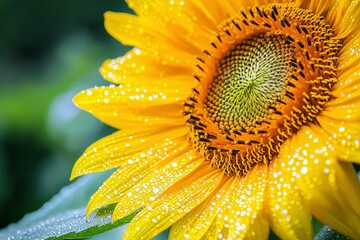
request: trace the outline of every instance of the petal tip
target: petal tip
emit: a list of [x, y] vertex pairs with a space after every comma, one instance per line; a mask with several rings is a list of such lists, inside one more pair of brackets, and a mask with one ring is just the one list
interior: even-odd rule
[[73, 170], [75, 169], [73, 169], [70, 176], [69, 180], [72, 181], [76, 178], [80, 176], [79, 175], [78, 173]]

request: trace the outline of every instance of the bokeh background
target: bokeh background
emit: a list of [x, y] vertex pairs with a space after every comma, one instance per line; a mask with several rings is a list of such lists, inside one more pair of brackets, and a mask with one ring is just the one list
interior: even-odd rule
[[86, 113], [76, 108], [70, 99], [83, 88], [109, 84], [103, 80], [98, 72], [101, 63], [107, 58], [113, 58], [121, 55], [129, 49], [122, 46], [108, 35], [103, 26], [103, 13], [108, 10], [117, 11], [129, 11], [122, 0], [75, 1], [67, 0], [21, 0], [17, 1], [1, 0], [0, 5], [0, 229], [20, 219], [27, 213], [38, 209], [64, 186], [70, 183], [69, 178], [72, 166], [85, 148], [95, 140], [114, 131]]

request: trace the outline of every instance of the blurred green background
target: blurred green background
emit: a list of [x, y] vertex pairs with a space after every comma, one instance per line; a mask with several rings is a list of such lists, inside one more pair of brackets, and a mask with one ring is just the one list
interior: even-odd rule
[[69, 184], [69, 178], [72, 166], [86, 147], [95, 140], [112, 132], [113, 130], [74, 106], [71, 99], [80, 89], [107, 84], [98, 73], [98, 68], [105, 59], [120, 56], [127, 50], [107, 34], [103, 26], [103, 13], [108, 10], [117, 11], [129, 11], [122, 0], [75, 1], [65, 0], [48, 1], [44, 0], [21, 0], [17, 1], [1, 0], [0, 5], [0, 152], [0, 228], [17, 221], [27, 213], [37, 209], [60, 190], [62, 186]]

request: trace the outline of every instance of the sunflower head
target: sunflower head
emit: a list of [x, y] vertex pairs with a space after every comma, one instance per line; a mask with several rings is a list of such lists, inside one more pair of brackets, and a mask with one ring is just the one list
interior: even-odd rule
[[115, 85], [84, 90], [74, 98], [75, 103], [108, 124], [121, 130], [92, 144], [79, 159], [73, 169], [72, 178], [84, 174], [116, 168], [115, 172], [104, 183], [88, 202], [88, 214], [103, 206], [116, 203], [112, 219], [119, 219], [140, 210], [125, 232], [124, 239], [149, 239], [171, 226], [169, 239], [267, 239], [270, 227], [281, 239], [312, 239], [311, 215], [352, 238], [360, 238], [360, 185], [352, 164], [360, 162], [360, 68], [357, 63], [360, 59], [360, 0], [339, 1], [331, 0], [309, 1], [296, 0], [216, 1], [197, 0], [193, 1], [127, 0], [137, 15], [110, 12], [105, 15], [105, 26], [108, 32], [124, 44], [136, 47], [122, 57], [106, 61], [101, 68], [101, 74]]
[[211, 47], [205, 50], [194, 70], [194, 77], [199, 82], [186, 102], [184, 111], [191, 132], [190, 138], [195, 148], [213, 165], [231, 175], [244, 175], [257, 164], [268, 164], [279, 153], [281, 145], [304, 125], [312, 122], [331, 98], [331, 89], [337, 80], [335, 71], [337, 66], [338, 54], [341, 44], [340, 40], [335, 39], [333, 31], [323, 18], [315, 15], [309, 11], [297, 8], [292, 4], [271, 4], [265, 6], [250, 8], [224, 21], [217, 36], [211, 43]]

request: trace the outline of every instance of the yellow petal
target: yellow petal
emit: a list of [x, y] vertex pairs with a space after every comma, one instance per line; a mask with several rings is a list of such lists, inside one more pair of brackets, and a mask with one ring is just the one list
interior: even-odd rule
[[[340, 71], [339, 80], [340, 82], [344, 81], [348, 81], [346, 80], [351, 77], [356, 77], [356, 79], [359, 79], [359, 72], [360, 70], [358, 65], [358, 61], [360, 57], [360, 31], [358, 31], [348, 36], [344, 41], [343, 45], [339, 54], [339, 64], [338, 68]], [[352, 75], [353, 71], [358, 73], [356, 75]]]
[[[266, 5], [276, 3], [294, 3], [298, 5], [300, 4], [297, 2], [301, 2], [302, 1], [290, 0], [254, 0], [252, 1], [241, 1], [241, 5], [246, 8], [248, 7], [252, 7]], [[227, 0], [230, 1], [232, 0]]]
[[[99, 207], [121, 201], [119, 200], [134, 189], [132, 188], [155, 171], [155, 169], [164, 164], [166, 165], [175, 159], [179, 159], [184, 161], [188, 160], [189, 156], [183, 156], [189, 151], [187, 142], [185, 138], [172, 140], [168, 139], [164, 141], [160, 141], [152, 147], [147, 149], [144, 151], [128, 156], [120, 156], [119, 159], [114, 158], [111, 164], [113, 165], [117, 164], [118, 169], [114, 172], [110, 178], [109, 177], [92, 197], [87, 207], [87, 213], [89, 214]], [[120, 159], [124, 160], [127, 159], [127, 161], [119, 161]], [[192, 167], [190, 163], [188, 167]], [[115, 218], [116, 213], [114, 215]]]
[[192, 86], [195, 79], [192, 76], [192, 69], [193, 65], [181, 66], [157, 58], [137, 49], [133, 49], [123, 56], [112, 60], [106, 60], [100, 69], [102, 76], [107, 80], [114, 83], [119, 84], [129, 83], [135, 86], [141, 86], [152, 89], [157, 89], [161, 88], [168, 89], [176, 89], [181, 88], [182, 91], [178, 94], [187, 93]]
[[247, 231], [247, 233], [245, 239], [246, 240], [267, 240], [269, 236], [269, 224], [267, 218], [261, 214], [259, 214], [254, 220], [253, 224], [250, 227], [250, 231]]
[[[346, 39], [339, 55], [339, 68], [338, 81], [334, 87], [332, 94], [337, 98], [327, 104], [327, 107], [337, 106], [338, 109], [343, 108], [352, 109], [348, 111], [359, 112], [360, 98], [360, 90], [359, 86], [360, 76], [360, 67], [358, 63], [360, 60], [360, 32], [353, 34]], [[337, 109], [334, 109], [337, 116], [341, 116], [341, 113], [337, 113]]]
[[[339, 79], [338, 83], [334, 86], [332, 93], [334, 97], [337, 97], [335, 99], [327, 103], [326, 107], [338, 106], [350, 104], [359, 104], [360, 101], [359, 96], [360, 88], [359, 90], [360, 72], [360, 67], [355, 66], [352, 68], [350, 68], [344, 72], [339, 75], [338, 79]], [[356, 61], [360, 60], [360, 58], [359, 57]], [[359, 49], [359, 56], [360, 54], [360, 47]]]
[[[336, 190], [340, 192], [337, 196], [344, 206], [350, 210], [351, 208], [355, 212], [360, 216], [360, 210], [358, 207], [360, 204], [360, 194], [358, 190], [360, 188], [360, 184], [357, 177], [354, 169], [352, 165], [347, 163], [339, 162], [337, 158], [342, 155], [331, 140], [332, 137], [326, 138], [327, 134], [324, 129], [314, 126], [310, 129], [312, 130], [310, 134], [315, 138], [319, 139], [319, 145], [324, 147], [318, 149], [314, 148], [313, 151], [325, 160], [321, 161], [317, 168], [322, 167], [324, 171], [320, 172], [326, 178], [322, 179], [329, 181], [329, 185], [333, 184]], [[332, 172], [335, 175], [328, 177]]]
[[161, 195], [153, 202], [140, 211], [132, 221], [127, 228], [123, 239], [150, 239], [173, 224], [179, 219], [196, 207], [200, 205], [217, 187], [223, 178], [223, 173], [215, 168], [215, 170], [205, 163], [192, 173], [178, 183], [182, 188], [175, 188], [174, 186], [169, 189], [162, 195]]
[[282, 162], [290, 168], [298, 187], [308, 203], [311, 211], [317, 218], [326, 224], [351, 237], [359, 238], [359, 230], [360, 218], [358, 206], [360, 206], [360, 185], [354, 170], [350, 171], [347, 166], [352, 166], [347, 163], [339, 163], [336, 158], [336, 154], [332, 144], [328, 140], [328, 135], [319, 127], [314, 124], [309, 127], [303, 126], [298, 133], [283, 146], [282, 153], [287, 153]]
[[360, 90], [359, 86], [360, 76], [360, 67], [358, 63], [360, 59], [360, 32], [357, 34], [349, 37], [348, 41], [341, 50], [339, 57], [339, 62], [338, 81], [333, 88], [332, 93], [336, 98], [328, 103], [327, 106], [331, 106], [351, 104], [360, 104]]
[[[176, 61], [179, 63], [184, 62], [190, 64], [196, 55], [200, 53], [201, 49], [195, 44], [197, 40], [192, 38], [193, 42], [183, 36], [187, 36], [185, 31], [180, 38], [175, 37], [173, 32], [160, 22], [152, 21], [145, 17], [125, 13], [105, 12], [105, 27], [108, 33], [123, 44], [136, 47], [143, 51], [156, 56], [160, 55], [165, 59], [171, 61]], [[176, 29], [180, 32], [181, 32], [181, 29]], [[200, 31], [198, 35], [202, 35]]]
[[[355, 109], [346, 110], [345, 105], [343, 109], [336, 111], [336, 108], [333, 108], [332, 111], [325, 111], [316, 118], [320, 124], [326, 132], [331, 138], [332, 143], [338, 152], [337, 157], [342, 160], [356, 162], [360, 162], [360, 121], [360, 114], [351, 111]], [[339, 115], [343, 114], [343, 120]]]
[[[343, 121], [337, 117], [335, 117], [335, 111], [331, 117], [330, 117], [324, 113], [317, 117], [317, 119], [323, 130], [322, 134], [327, 135], [329, 139], [328, 140], [332, 145], [335, 150], [335, 155], [339, 160], [351, 162], [355, 162], [360, 163], [360, 121], [359, 123], [360, 118], [351, 118], [354, 122], [349, 122]], [[341, 110], [336, 113], [341, 115]], [[347, 115], [343, 116], [343, 118]]]
[[317, 0], [303, 1], [299, 0], [301, 1], [296, 1], [300, 3], [300, 7], [304, 9], [308, 9], [312, 11], [315, 14], [319, 16], [324, 15], [329, 9], [333, 5], [333, 1], [335, 0]]
[[168, 157], [166, 162], [164, 160], [155, 167], [151, 166], [140, 174], [144, 178], [140, 181], [139, 181], [125, 192], [118, 201], [119, 202], [116, 207], [113, 214], [113, 220], [120, 219], [128, 215], [136, 210], [148, 205], [167, 189], [181, 178], [184, 177], [190, 173], [201, 164], [204, 160], [199, 157], [195, 158], [194, 156], [195, 152], [190, 149], [177, 157], [172, 156], [170, 160]]
[[[360, 120], [360, 112], [359, 108], [360, 106], [360, 102], [351, 98], [347, 103], [345, 99], [337, 101], [336, 100], [329, 102], [326, 106], [326, 110], [322, 111], [321, 116], [327, 117], [327, 118], [339, 121], [350, 122], [356, 122]], [[340, 104], [338, 103], [342, 101], [345, 104]]]
[[[310, 196], [311, 208], [314, 216], [325, 224], [331, 226], [338, 231], [343, 233], [353, 239], [359, 239], [360, 235], [360, 218], [358, 205], [359, 203], [359, 198], [358, 193], [359, 185], [353, 166], [347, 163], [342, 163], [337, 166], [334, 173], [330, 172], [326, 185], [328, 185], [325, 189], [311, 184], [309, 180], [304, 182], [303, 189], [305, 195]], [[349, 176], [344, 176], [345, 174], [349, 174]], [[325, 183], [321, 184], [325, 186]], [[315, 185], [317, 185], [318, 181]]]
[[[360, 104], [360, 89], [356, 89], [348, 91], [349, 89], [340, 92], [337, 88], [336, 90], [333, 91], [333, 95], [338, 98], [331, 101], [326, 104], [327, 110], [331, 111], [332, 110], [337, 109], [342, 110], [340, 109], [344, 109], [349, 112], [351, 108], [354, 108], [352, 112], [359, 113], [358, 108]], [[339, 112], [337, 115], [339, 116]]]
[[[252, 227], [256, 218], [261, 215], [264, 207], [265, 195], [265, 190], [266, 188], [268, 171], [266, 165], [256, 165], [242, 180], [234, 181], [233, 185], [239, 189], [232, 192], [232, 203], [230, 208], [228, 207], [224, 213], [225, 222], [228, 226], [228, 237], [232, 239], [242, 239], [247, 235], [251, 234], [254, 230]], [[242, 187], [237, 187], [240, 185]], [[266, 232], [266, 229], [263, 230]]]
[[209, 43], [209, 39], [218, 28], [218, 26], [222, 21], [228, 17], [228, 11], [222, 6], [225, 4], [214, 1], [197, 0], [193, 1], [172, 1], [128, 0], [129, 6], [134, 9], [136, 13], [140, 16], [147, 18], [149, 22], [155, 23], [162, 26], [162, 30], [164, 29], [168, 30], [172, 37], [188, 44], [196, 46], [199, 50], [203, 50], [205, 45]]
[[[298, 240], [312, 239], [312, 234], [311, 215], [306, 203], [302, 197], [296, 184], [297, 175], [295, 175], [297, 168], [303, 164], [289, 157], [296, 153], [285, 147], [280, 152], [279, 156], [271, 162], [268, 180], [268, 197], [265, 202], [268, 206], [267, 208], [269, 212], [270, 222], [271, 227], [276, 234], [282, 239], [300, 239]], [[303, 171], [306, 171], [305, 166]]]
[[130, 83], [125, 85], [105, 87], [98, 87], [91, 89], [84, 90], [77, 94], [73, 100], [78, 107], [89, 112], [105, 123], [116, 128], [127, 128], [137, 126], [139, 123], [144, 126], [149, 125], [156, 125], [165, 124], [170, 122], [174, 122], [174, 124], [182, 124], [183, 120], [181, 117], [183, 108], [183, 103], [178, 97], [179, 88], [168, 90], [166, 88], [150, 89], [143, 86], [134, 86]]
[[[255, 232], [258, 223], [257, 220], [262, 218], [262, 213], [267, 177], [267, 170], [266, 166], [257, 166], [243, 178], [236, 178], [230, 182], [232, 184], [226, 189], [225, 193], [220, 192], [214, 196], [214, 200], [211, 200], [217, 204], [212, 204], [205, 211], [212, 211], [215, 216], [205, 220], [211, 225], [207, 226], [208, 230], [202, 239], [217, 239], [220, 235], [225, 239], [242, 239], [246, 236], [263, 238], [267, 235], [269, 230], [268, 226], [258, 233]], [[193, 228], [197, 229], [197, 223], [202, 220], [198, 220], [193, 223]], [[201, 214], [199, 218], [204, 217]]]
[[230, 14], [234, 12], [239, 9], [235, 7], [233, 8], [230, 7], [233, 2], [235, 4], [239, 1], [231, 1], [225, 0], [221, 2], [217, 1], [197, 0], [190, 2], [194, 5], [192, 6], [196, 5], [196, 7], [193, 7], [193, 12], [197, 15], [200, 22], [198, 23], [202, 24], [206, 24], [211, 29], [215, 31], [217, 31], [218, 27], [224, 20], [224, 19], [228, 18]]
[[360, 16], [360, 0], [335, 0], [330, 8], [326, 18], [326, 21], [331, 24], [333, 30], [335, 31], [336, 37], [341, 39], [346, 37], [354, 31], [358, 31], [360, 24], [358, 20]]
[[169, 239], [184, 239], [188, 238], [197, 239], [201, 239], [205, 234], [208, 230], [212, 223], [218, 216], [221, 212], [222, 214], [229, 204], [231, 197], [232, 192], [234, 191], [233, 178], [225, 178], [221, 184], [219, 184], [219, 189], [217, 189], [203, 202], [197, 207], [187, 214], [173, 225], [170, 232]]
[[209, 228], [205, 234], [201, 239], [204, 240], [208, 240], [223, 239], [227, 239], [227, 229], [224, 225], [224, 219], [220, 217], [218, 217], [214, 219]]
[[153, 156], [151, 152], [157, 152], [161, 151], [165, 154], [169, 154], [174, 150], [181, 148], [185, 138], [186, 132], [185, 126], [178, 128], [168, 125], [160, 129], [158, 128], [152, 128], [132, 129], [122, 130], [101, 139], [92, 144], [87, 148], [82, 156], [78, 159], [73, 168], [71, 178], [72, 179], [84, 174], [102, 171], [121, 166], [126, 162], [132, 162], [141, 160], [144, 162]]

